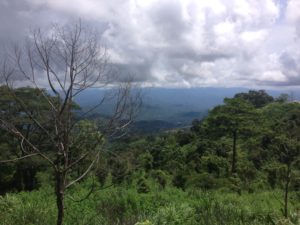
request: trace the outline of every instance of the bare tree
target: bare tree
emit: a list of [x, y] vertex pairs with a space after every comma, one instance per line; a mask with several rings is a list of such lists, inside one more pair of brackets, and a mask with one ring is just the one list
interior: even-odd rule
[[[21, 141], [21, 150], [25, 153], [22, 157], [6, 161], [15, 161], [30, 157], [41, 157], [52, 167], [55, 173], [55, 186], [56, 202], [58, 211], [57, 220], [58, 225], [63, 224], [64, 210], [64, 199], [66, 190], [86, 176], [97, 162], [101, 151], [101, 145], [105, 137], [115, 135], [130, 124], [136, 114], [141, 102], [140, 95], [133, 90], [132, 81], [117, 82], [115, 74], [109, 63], [106, 49], [101, 45], [97, 34], [94, 30], [82, 26], [81, 22], [67, 26], [54, 25], [48, 31], [36, 30], [32, 32], [31, 36], [23, 47], [15, 47], [12, 55], [9, 59], [13, 66], [9, 67], [7, 62], [3, 63], [1, 74], [10, 93], [16, 100], [32, 123], [46, 136], [51, 145], [51, 151], [45, 151], [41, 146], [36, 144], [11, 122], [0, 116], [0, 128], [5, 129]], [[71, 135], [76, 132], [78, 119], [74, 117], [74, 98], [87, 89], [96, 87], [103, 88], [111, 85], [116, 92], [101, 97], [98, 104], [87, 112], [83, 116], [100, 106], [103, 102], [108, 100], [114, 102], [114, 111], [109, 119], [101, 120], [100, 127], [88, 126], [97, 135], [93, 136], [93, 146], [89, 145], [90, 149], [79, 152], [75, 152], [85, 140], [78, 140]], [[40, 91], [48, 105], [48, 111], [44, 112], [48, 119], [47, 123], [40, 121], [37, 113], [33, 114], [19, 96], [15, 95], [12, 76], [23, 77], [23, 81]], [[79, 165], [87, 158], [92, 159], [83, 171], [75, 178], [70, 176], [72, 169]], [[48, 88], [48, 93], [42, 88]]]

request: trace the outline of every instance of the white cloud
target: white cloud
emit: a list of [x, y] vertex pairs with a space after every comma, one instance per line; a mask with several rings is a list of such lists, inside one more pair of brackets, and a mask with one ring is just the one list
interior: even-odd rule
[[298, 0], [289, 0], [287, 6], [286, 13], [287, 21], [293, 23], [298, 21], [299, 19], [300, 21], [300, 1]]
[[266, 71], [262, 73], [262, 75], [258, 77], [258, 80], [262, 81], [277, 82], [283, 82], [287, 81], [286, 77], [282, 72], [277, 70], [272, 70], [274, 71]]
[[255, 43], [263, 41], [266, 37], [267, 33], [265, 30], [259, 30], [257, 31], [248, 31], [242, 32], [240, 36], [242, 40], [249, 44]]
[[[300, 34], [300, 13], [300, 0], [289, 0], [286, 8], [280, 6], [278, 0], [211, 0], [207, 1], [193, 0], [26, 0], [31, 7], [30, 13], [42, 9], [50, 14], [54, 12], [64, 18], [73, 17], [80, 17], [96, 26], [101, 26], [103, 30], [103, 39], [108, 47], [112, 62], [124, 66], [146, 83], [164, 86], [198, 86], [240, 86], [265, 84], [276, 85], [289, 85], [289, 81], [294, 83], [299, 75], [300, 69], [298, 65], [300, 61], [296, 61], [296, 53], [300, 46], [299, 40]], [[291, 66], [295, 60], [297, 66]], [[281, 19], [280, 15], [287, 15]]]

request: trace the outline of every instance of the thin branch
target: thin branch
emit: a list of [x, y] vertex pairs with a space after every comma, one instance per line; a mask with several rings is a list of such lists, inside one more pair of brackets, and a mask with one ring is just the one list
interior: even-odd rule
[[35, 156], [39, 155], [39, 153], [34, 153], [21, 157], [9, 160], [1, 160], [0, 163], [6, 163], [13, 162], [24, 159]]
[[94, 165], [96, 161], [97, 162], [99, 158], [99, 151], [96, 156], [95, 157], [95, 158], [83, 174], [76, 179], [67, 184], [65, 188], [67, 189], [68, 188], [85, 177], [90, 171]]

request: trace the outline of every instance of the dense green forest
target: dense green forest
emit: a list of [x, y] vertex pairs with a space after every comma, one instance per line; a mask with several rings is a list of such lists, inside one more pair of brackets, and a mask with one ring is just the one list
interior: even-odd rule
[[[73, 103], [72, 110], [74, 120], [78, 120], [69, 138], [76, 144], [69, 147], [72, 151], [71, 159], [91, 150], [101, 148], [99, 160], [94, 161], [93, 155], [81, 158], [80, 164], [72, 167], [66, 179], [71, 180], [83, 173], [88, 165], [95, 165], [86, 176], [67, 190], [65, 194], [65, 214], [64, 224], [147, 225], [171, 225], [222, 224], [226, 225], [245, 224], [300, 224], [300, 103], [288, 101], [288, 96], [284, 94], [275, 99], [264, 90], [236, 94], [233, 98], [224, 98], [224, 104], [212, 108], [204, 119], [193, 121], [191, 128], [182, 130], [177, 129], [151, 135], [144, 135], [130, 132], [117, 138], [105, 138], [101, 136], [102, 131], [98, 124], [103, 122], [104, 118], [79, 118], [75, 111], [80, 107]], [[31, 224], [55, 224], [57, 211], [55, 196], [56, 175], [45, 159], [39, 156], [26, 157], [31, 144], [47, 153], [49, 158], [55, 155], [48, 136], [40, 128], [48, 126], [51, 133], [51, 118], [48, 118], [49, 106], [44, 97], [47, 93], [31, 88], [13, 89], [13, 96], [4, 85], [0, 90], [0, 111], [2, 121], [10, 121], [27, 137], [21, 140], [16, 133], [8, 132], [5, 124], [1, 122], [0, 139], [0, 224], [6, 225]], [[32, 120], [33, 116], [43, 123], [40, 127]], [[23, 103], [33, 112], [24, 112]], [[59, 100], [49, 95], [54, 103]]]

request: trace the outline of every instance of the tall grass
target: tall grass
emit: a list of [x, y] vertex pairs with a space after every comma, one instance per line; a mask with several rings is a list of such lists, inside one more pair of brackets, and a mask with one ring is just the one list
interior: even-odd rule
[[[87, 194], [90, 183], [86, 182], [77, 186], [71, 191], [66, 199], [66, 210], [65, 225], [76, 224], [81, 225], [132, 225], [136, 224], [147, 225], [269, 225], [299, 224], [299, 214], [300, 204], [292, 194], [292, 199], [290, 207], [290, 216], [288, 220], [284, 220], [282, 216], [282, 204], [280, 200], [283, 194], [279, 191], [265, 191], [250, 194], [245, 192], [240, 195], [231, 192], [219, 191], [204, 192], [199, 190], [189, 190], [185, 192], [172, 187], [167, 187], [164, 191], [151, 185], [151, 192], [147, 193], [138, 193], [135, 187], [113, 187], [102, 190], [98, 185], [93, 193], [85, 200], [76, 203], [73, 199], [78, 200]], [[0, 224], [7, 225], [45, 225], [50, 225], [55, 223], [56, 210], [54, 196], [51, 188], [45, 187], [37, 191], [8, 194], [0, 198]]]

